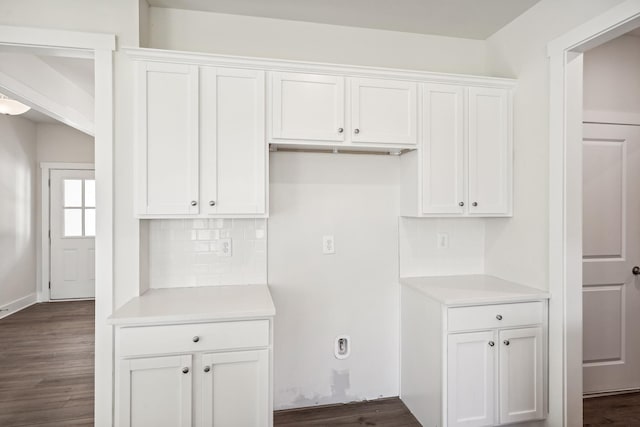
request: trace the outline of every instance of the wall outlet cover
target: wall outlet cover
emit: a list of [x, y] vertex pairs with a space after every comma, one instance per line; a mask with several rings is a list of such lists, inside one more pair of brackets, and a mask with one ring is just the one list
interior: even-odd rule
[[334, 236], [332, 235], [325, 235], [322, 242], [323, 244], [323, 254], [335, 254], [335, 247]]

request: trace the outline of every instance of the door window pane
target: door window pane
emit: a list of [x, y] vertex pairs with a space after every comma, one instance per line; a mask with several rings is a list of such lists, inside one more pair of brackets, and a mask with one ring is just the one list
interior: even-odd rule
[[64, 207], [82, 207], [82, 180], [76, 179], [64, 179]]
[[95, 214], [95, 209], [89, 208], [88, 207], [85, 211], [85, 236], [91, 237], [95, 236], [96, 219]]
[[84, 201], [84, 205], [89, 208], [91, 207], [95, 207], [95, 180], [85, 180]]
[[64, 209], [64, 237], [78, 237], [82, 236], [82, 209]]

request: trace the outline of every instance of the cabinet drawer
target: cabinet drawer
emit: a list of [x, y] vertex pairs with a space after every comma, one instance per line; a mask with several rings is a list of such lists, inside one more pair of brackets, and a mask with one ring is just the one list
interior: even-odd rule
[[266, 347], [269, 343], [269, 320], [258, 320], [254, 321], [246, 321], [211, 323], [137, 327], [123, 328], [119, 331], [120, 356], [133, 356], [137, 355], [207, 351], [261, 347]]
[[543, 302], [537, 301], [534, 302], [488, 305], [464, 307], [449, 308], [447, 316], [448, 318], [448, 331], [455, 331], [487, 329], [525, 325], [538, 324], [543, 323]]

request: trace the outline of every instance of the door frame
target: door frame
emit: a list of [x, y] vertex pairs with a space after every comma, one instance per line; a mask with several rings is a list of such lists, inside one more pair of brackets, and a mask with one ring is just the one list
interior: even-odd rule
[[113, 56], [116, 49], [116, 38], [114, 34], [95, 33], [0, 25], [0, 45], [31, 52], [35, 49], [45, 49], [58, 55], [75, 56], [82, 54], [94, 59], [95, 95], [95, 170], [97, 190], [96, 204], [101, 213], [97, 218], [95, 247], [96, 251], [95, 358], [95, 398], [94, 402], [96, 427], [113, 426], [114, 338], [113, 328], [107, 324], [107, 318], [113, 313], [114, 305], [113, 267], [114, 263], [114, 132], [114, 84]]
[[550, 42], [547, 47], [547, 54], [550, 60], [549, 149], [549, 289], [552, 295], [550, 302], [549, 365], [550, 378], [549, 391], [549, 425], [582, 426], [583, 415], [582, 410], [582, 124], [583, 116], [582, 95], [583, 53], [640, 26], [640, 1], [628, 0]]
[[[40, 235], [41, 253], [41, 257], [39, 265], [41, 281], [39, 289], [37, 290], [38, 302], [51, 302], [50, 293], [50, 234], [46, 232], [50, 230], [50, 170], [95, 170], [95, 163], [71, 163], [49, 162], [40, 162], [41, 174], [41, 231]], [[57, 302], [65, 300], [54, 300]]]

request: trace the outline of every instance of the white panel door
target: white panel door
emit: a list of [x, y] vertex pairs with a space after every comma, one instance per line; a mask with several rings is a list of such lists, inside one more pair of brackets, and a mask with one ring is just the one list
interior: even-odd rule
[[640, 266], [640, 148], [640, 128], [633, 126], [602, 124], [584, 124], [583, 158], [583, 388], [585, 393], [589, 393], [640, 388], [640, 335], [637, 331], [637, 326], [640, 322], [640, 276], [632, 274], [633, 266]]
[[95, 297], [95, 235], [96, 227], [95, 182], [93, 170], [50, 170], [50, 299], [68, 299], [91, 298]]
[[176, 356], [157, 357], [121, 360], [118, 390], [116, 404], [116, 422], [118, 427], [192, 427], [192, 355], [181, 355]]
[[273, 72], [271, 76], [272, 139], [325, 141], [338, 142], [344, 141], [345, 126], [344, 111], [345, 100], [344, 77], [337, 76], [293, 73], [285, 73]]
[[464, 157], [464, 88], [460, 86], [435, 84], [425, 84], [423, 94], [423, 116], [424, 120], [422, 160], [423, 164], [422, 172], [423, 188], [423, 214], [461, 214], [465, 212]]
[[209, 214], [263, 214], [266, 210], [266, 156], [267, 144], [265, 138], [265, 94], [264, 71], [202, 67], [200, 71], [201, 75], [200, 128], [202, 192], [203, 211]]
[[508, 104], [509, 99], [508, 90], [489, 88], [478, 88], [470, 87], [468, 91], [468, 162], [469, 214], [500, 215], [509, 214], [511, 209], [511, 187], [512, 147], [509, 135], [510, 130]]
[[499, 361], [499, 390], [500, 424], [506, 424], [543, 418], [544, 405], [543, 396], [544, 387], [543, 380], [543, 336], [541, 327], [506, 330], [499, 331], [499, 344], [500, 348]]
[[451, 427], [455, 426], [476, 427], [494, 425], [494, 412], [495, 368], [497, 345], [495, 345], [495, 335], [493, 331], [480, 332], [457, 334], [449, 334], [448, 339], [447, 370], [447, 425]]
[[352, 133], [351, 137], [353, 142], [396, 144], [410, 145], [417, 143], [417, 83], [413, 82], [358, 78], [350, 79], [351, 95], [351, 121]]
[[137, 213], [143, 215], [198, 214], [198, 208], [198, 67], [193, 65], [147, 62], [140, 62], [138, 66], [137, 91], [137, 171]]
[[270, 425], [269, 420], [270, 413], [269, 402], [269, 361], [268, 350], [258, 350], [208, 354], [203, 355], [203, 392], [202, 396], [203, 418], [203, 427], [266, 427]]

